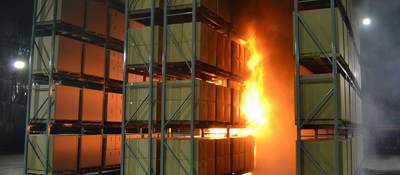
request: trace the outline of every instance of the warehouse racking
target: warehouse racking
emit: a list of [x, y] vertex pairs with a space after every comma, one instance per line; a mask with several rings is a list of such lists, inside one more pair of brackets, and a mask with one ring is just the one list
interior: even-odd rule
[[[354, 131], [360, 120], [360, 74], [358, 62], [359, 54], [357, 34], [355, 28], [357, 26], [352, 15], [351, 0], [325, 0], [307, 1], [295, 0], [293, 17], [294, 33], [295, 77], [295, 110], [297, 130], [296, 153], [296, 174], [353, 174], [358, 172], [359, 155], [357, 153], [360, 149], [359, 136]], [[303, 69], [309, 69], [308, 73]], [[318, 54], [309, 54], [315, 52]]]
[[[174, 171], [182, 171], [188, 174], [196, 174], [205, 169], [212, 173], [249, 172], [254, 165], [253, 161], [244, 161], [254, 159], [254, 144], [252, 136], [241, 136], [230, 132], [232, 128], [245, 128], [243, 120], [231, 117], [232, 107], [226, 109], [223, 119], [200, 120], [197, 99], [200, 95], [210, 99], [200, 91], [202, 86], [215, 88], [212, 97], [217, 98], [217, 83], [224, 96], [219, 97], [221, 108], [228, 106], [233, 98], [238, 98], [238, 94], [232, 95], [231, 87], [238, 86], [242, 80], [241, 73], [234, 74], [230, 71], [232, 39], [231, 24], [215, 12], [201, 5], [195, 0], [188, 6], [170, 8], [168, 1], [161, 6], [159, 1], [107, 0], [34, 0], [34, 6], [31, 45], [31, 53], [29, 61], [29, 85], [26, 121], [25, 150], [25, 174], [69, 173], [130, 174], [138, 168], [141, 174], [174, 174]], [[198, 21], [203, 21], [222, 38], [226, 39], [224, 47], [226, 62], [221, 63], [215, 58], [215, 66], [199, 61]], [[186, 43], [190, 49], [187, 58], [177, 62], [169, 60], [168, 51], [168, 44], [177, 42], [169, 29], [171, 25], [185, 23], [190, 27], [191, 43]], [[167, 103], [170, 93], [169, 88], [183, 85], [187, 94], [179, 104], [174, 105], [175, 112], [169, 110]], [[150, 37], [150, 50], [143, 56], [139, 49], [131, 52], [132, 46], [137, 47], [135, 40], [141, 37]], [[139, 108], [127, 107], [128, 100], [132, 95], [129, 89], [139, 86], [143, 87], [144, 91], [135, 90], [134, 93], [144, 95], [144, 99], [136, 98]], [[149, 27], [150, 31], [147, 36], [131, 37], [130, 27], [138, 24]], [[162, 60], [156, 62], [155, 50], [160, 48], [161, 43], [155, 43], [155, 33], [157, 26], [162, 28], [158, 36], [162, 36]], [[150, 3], [146, 9], [132, 10], [132, 4]], [[184, 119], [177, 119], [177, 112], [184, 108], [188, 111]], [[133, 59], [141, 59], [141, 63], [130, 64], [131, 53], [136, 54]], [[131, 111], [146, 115], [139, 120], [131, 115]], [[222, 132], [217, 139], [206, 137], [211, 134], [215, 138], [214, 128]], [[171, 166], [180, 165], [175, 169], [167, 168], [167, 163], [176, 162]], [[245, 57], [245, 48], [240, 46], [241, 59]], [[209, 150], [214, 153], [207, 156], [201, 155]], [[200, 158], [209, 163], [199, 165]], [[178, 149], [183, 145], [190, 150]], [[224, 168], [216, 167], [222, 163]], [[215, 47], [217, 47], [217, 38], [215, 38]], [[215, 150], [233, 150], [219, 152]], [[159, 103], [159, 108], [152, 107]], [[161, 98], [160, 102], [153, 99]], [[224, 67], [217, 66], [217, 62]]]
[[[215, 82], [219, 80], [224, 82], [235, 81], [241, 82], [241, 78], [222, 68], [199, 61], [198, 33], [201, 29], [197, 24], [200, 20], [225, 37], [230, 38], [231, 24], [202, 5], [198, 5], [201, 1], [187, 1], [185, 5], [179, 6], [173, 6], [171, 1], [166, 1], [162, 4], [155, 0], [147, 2], [128, 0], [125, 3], [125, 32], [124, 61], [123, 102], [122, 145], [121, 174], [130, 174], [134, 172], [141, 174], [167, 174], [179, 171], [184, 174], [197, 174], [204, 169], [199, 168], [200, 153], [204, 146], [203, 141], [214, 146], [214, 140], [206, 140], [210, 128], [218, 128], [224, 130], [222, 136], [229, 141], [230, 137], [229, 131], [231, 127], [244, 127], [244, 125], [232, 125], [230, 117], [227, 121], [201, 120], [198, 116], [198, 102], [194, 99], [198, 98], [200, 81]], [[176, 45], [178, 41], [175, 37], [171, 28], [176, 24], [185, 24], [189, 26], [188, 35], [190, 39], [186, 44], [190, 51], [183, 54], [183, 45], [175, 48], [180, 55], [178, 60], [170, 60], [171, 45]], [[175, 86], [185, 86], [186, 90], [182, 95], [179, 103], [167, 106], [168, 100], [172, 94], [170, 90]], [[130, 83], [128, 72], [142, 75], [146, 77], [146, 81], [139, 83]], [[141, 100], [133, 102], [130, 98], [132, 94], [131, 89], [139, 91], [139, 87], [142, 94]], [[130, 30], [135, 25], [140, 25], [145, 32], [136, 34]], [[246, 167], [227, 171], [240, 172], [246, 172], [251, 170], [252, 164]], [[183, 119], [178, 117], [178, 113], [184, 108], [188, 108], [190, 112], [185, 114]], [[148, 49], [138, 49], [143, 43], [139, 41], [140, 37], [145, 38]], [[229, 144], [228, 149], [240, 149], [235, 146]], [[234, 163], [229, 160], [228, 168]], [[136, 137], [137, 131], [141, 135]], [[139, 171], [131, 167], [138, 167]], [[174, 166], [177, 170], [170, 170]], [[138, 114], [140, 110], [144, 114]], [[140, 143], [141, 147], [135, 144]]]
[[[97, 15], [94, 9], [89, 9], [89, 3], [97, 3], [90, 0], [83, 1], [35, 0], [33, 13], [32, 26], [31, 51], [29, 61], [29, 81], [26, 124], [24, 174], [70, 173], [88, 173], [92, 172], [107, 173], [119, 171], [119, 166], [106, 166], [106, 156], [102, 149], [106, 147], [106, 134], [120, 132], [120, 126], [103, 120], [107, 115], [107, 98], [103, 95], [111, 92], [122, 93], [122, 80], [111, 79], [110, 75], [112, 71], [109, 66], [110, 52], [123, 52], [123, 41], [115, 36], [116, 32], [111, 28], [112, 10], [118, 10], [115, 1], [104, 1], [104, 4], [100, 5], [105, 15], [104, 18], [96, 19], [105, 22], [103, 26], [93, 26], [93, 18]], [[98, 54], [94, 56], [98, 60], [100, 66], [93, 68], [92, 66], [97, 64], [92, 62], [93, 53]], [[75, 10], [76, 14], [68, 14], [64, 11]], [[71, 166], [71, 169], [63, 170], [61, 166]], [[94, 164], [91, 159], [94, 154], [97, 159]], [[69, 116], [59, 117], [61, 111]], [[60, 45], [73, 42], [73, 45]], [[64, 159], [71, 163], [65, 165]], [[101, 51], [89, 51], [94, 48]], [[62, 144], [70, 144], [68, 148]], [[59, 57], [69, 57], [63, 60]], [[71, 155], [64, 155], [66, 151]], [[97, 143], [94, 147], [91, 143]], [[67, 67], [78, 65], [78, 67]], [[73, 60], [78, 62], [68, 62]], [[97, 109], [92, 107], [97, 105]], [[97, 29], [101, 30], [94, 33]]]

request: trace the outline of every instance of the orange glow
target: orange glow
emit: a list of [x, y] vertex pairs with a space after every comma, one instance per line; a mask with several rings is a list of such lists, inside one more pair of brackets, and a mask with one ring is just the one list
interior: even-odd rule
[[227, 134], [227, 129], [225, 128], [209, 128], [204, 131], [205, 133], [204, 132], [205, 137], [216, 139], [219, 138], [225, 138]]
[[254, 134], [251, 132], [253, 131], [247, 128], [231, 128], [229, 132], [230, 137], [244, 137]]
[[249, 50], [249, 57], [247, 63], [247, 68], [249, 72], [249, 77], [244, 83], [244, 89], [241, 96], [241, 113], [244, 114], [246, 120], [247, 128], [252, 130], [253, 134], [256, 134], [258, 130], [265, 126], [267, 121], [266, 117], [267, 111], [267, 101], [265, 96], [263, 84], [264, 84], [264, 70], [262, 62], [263, 57], [257, 49], [255, 37], [251, 37], [244, 43]]

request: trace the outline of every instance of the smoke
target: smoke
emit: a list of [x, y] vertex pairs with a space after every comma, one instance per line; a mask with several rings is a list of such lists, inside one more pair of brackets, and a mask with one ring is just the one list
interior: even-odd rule
[[363, 128], [360, 133], [364, 138], [364, 159], [362, 163], [362, 168], [366, 169], [381, 170], [400, 170], [400, 129], [389, 129], [389, 126], [400, 128], [400, 92], [397, 87], [400, 87], [400, 68], [399, 70], [400, 61], [399, 57], [400, 53], [400, 37], [398, 37], [398, 33], [400, 25], [400, 21], [394, 17], [400, 15], [400, 1], [396, 0], [369, 0], [363, 1], [356, 5], [359, 7], [358, 11], [361, 18], [367, 17], [371, 18], [372, 22], [370, 26], [359, 26], [361, 42], [361, 59], [360, 61], [362, 72], [363, 112], [362, 110]]
[[252, 0], [246, 1], [234, 0], [232, 1], [234, 12], [232, 17], [235, 30], [242, 32], [241, 34], [245, 37], [255, 36], [258, 49], [262, 54], [264, 58], [265, 83], [263, 84], [269, 105], [268, 108], [267, 124], [256, 137], [256, 168], [253, 174], [267, 174], [282, 175], [295, 174], [295, 150], [296, 128], [294, 122], [294, 68], [292, 30], [292, 0], [279, 1], [279, 3], [275, 0]]

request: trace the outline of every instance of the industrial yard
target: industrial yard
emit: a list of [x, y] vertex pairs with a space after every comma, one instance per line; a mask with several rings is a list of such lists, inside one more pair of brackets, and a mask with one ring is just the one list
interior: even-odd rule
[[[368, 34], [376, 28], [379, 12], [371, 13], [375, 18], [368, 16], [368, 9], [381, 3], [358, 0], [286, 0], [278, 2], [271, 0], [34, 0], [23, 2], [25, 6], [10, 3], [4, 16], [4, 24], [14, 24], [6, 26], [0, 50], [2, 61], [1, 74], [0, 139], [5, 140], [0, 145], [0, 174], [110, 174], [133, 175], [224, 175], [228, 174], [321, 175], [346, 175], [395, 174], [399, 172], [400, 124], [396, 108], [382, 108], [382, 101], [395, 107], [396, 95], [378, 98], [375, 86], [379, 78], [373, 73], [376, 67], [389, 65], [374, 62], [372, 36]], [[4, 61], [9, 54], [15, 59]], [[400, 3], [390, 11], [400, 9]], [[18, 15], [16, 8], [24, 12]]]

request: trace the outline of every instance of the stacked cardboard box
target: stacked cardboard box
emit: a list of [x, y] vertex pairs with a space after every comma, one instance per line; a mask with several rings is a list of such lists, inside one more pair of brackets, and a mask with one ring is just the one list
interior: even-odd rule
[[157, 150], [157, 148], [159, 145], [159, 140], [153, 140], [152, 145], [152, 159], [151, 157], [152, 165], [152, 172], [148, 174], [149, 160], [149, 154], [148, 139], [142, 138], [129, 138], [129, 136], [127, 136], [126, 154], [126, 158], [125, 165], [127, 168], [125, 172], [126, 175], [134, 175], [157, 174], [156, 171], [157, 170], [156, 165], [157, 165], [159, 160], [157, 157], [159, 157]]
[[[54, 93], [54, 103], [52, 107], [51, 119], [60, 120], [78, 120], [79, 106], [79, 99], [80, 89], [75, 87], [60, 85], [56, 85]], [[49, 109], [48, 108], [49, 102], [48, 98], [49, 92], [49, 85], [36, 85], [32, 87], [30, 114], [30, 118], [33, 119], [45, 120], [48, 116]]]
[[114, 93], [109, 92], [107, 95], [107, 113], [106, 122], [121, 122], [122, 120], [122, 94]]
[[[190, 156], [191, 140], [187, 139], [168, 139], [167, 142], [171, 150], [172, 151], [166, 151], [166, 159], [165, 164], [166, 162], [165, 170], [166, 174], [170, 175], [179, 174], [186, 174], [190, 172]], [[215, 140], [205, 139], [195, 139], [195, 166], [196, 174], [203, 175], [211, 175], [215, 174]]]
[[241, 90], [237, 89], [232, 89], [232, 123], [240, 125], [245, 123], [245, 119], [243, 114], [242, 116], [240, 109], [241, 109]]
[[117, 80], [122, 81], [123, 79], [123, 54], [119, 52], [113, 51], [111, 49], [110, 53], [109, 70], [109, 78], [113, 80]]
[[82, 111], [82, 121], [89, 122], [101, 122], [103, 119], [103, 100], [104, 96], [102, 91], [98, 90], [88, 89], [84, 88], [86, 89], [83, 89]]
[[108, 135], [104, 135], [106, 140], [105, 157], [105, 165], [108, 166], [115, 166], [120, 164], [121, 154], [121, 135], [119, 134], [106, 134]]
[[104, 36], [106, 36], [107, 32], [107, 6], [105, 2], [105, 0], [88, 0], [87, 3], [87, 11], [86, 18], [87, 16], [86, 23], [87, 31]]
[[[127, 94], [126, 98], [127, 120], [137, 121], [142, 122], [146, 122], [144, 121], [148, 120], [149, 109], [148, 97], [149, 99], [149, 83], [147, 82], [143, 82], [141, 83], [130, 83], [128, 87], [126, 92]], [[161, 87], [158, 83], [154, 83], [153, 90], [153, 120], [158, 120], [161, 112]]]
[[[191, 117], [192, 106], [191, 108], [192, 101], [191, 97], [188, 98], [192, 91], [191, 88], [191, 80], [181, 80], [179, 81], [172, 81], [168, 82], [167, 87], [167, 104], [166, 119], [181, 120], [189, 121]], [[216, 86], [212, 84], [204, 82], [205, 81], [196, 80], [196, 89], [195, 87], [196, 95], [196, 109], [196, 113], [195, 120], [202, 121], [214, 121], [216, 118], [215, 114], [216, 108], [215, 109], [216, 90]]]
[[[141, 26], [140, 27], [134, 28], [129, 30], [129, 35], [128, 42], [129, 40], [128, 57], [128, 64], [145, 64], [149, 63], [149, 59], [151, 55], [151, 48], [152, 44], [151, 39], [151, 27]], [[154, 63], [161, 63], [162, 55], [162, 32], [162, 28], [158, 26], [155, 26], [154, 33]]]
[[223, 86], [217, 86], [216, 105], [217, 103], [216, 108], [219, 110], [216, 110], [216, 121], [223, 122], [230, 122], [231, 120], [232, 105], [231, 100], [231, 89]]
[[124, 14], [116, 10], [112, 9], [110, 9], [110, 24], [109, 28], [110, 32], [110, 37], [116, 39], [123, 41], [124, 39], [124, 24], [125, 26], [124, 19]]
[[226, 139], [219, 139], [215, 140], [215, 152], [216, 156], [215, 158], [216, 164], [215, 166], [216, 170], [215, 174], [217, 175], [222, 174], [227, 174], [231, 173], [231, 145], [230, 140], [225, 138]]
[[[311, 74], [313, 75], [304, 76], [301, 84], [301, 97], [302, 102], [301, 111], [303, 119], [305, 119], [310, 116], [315, 108], [319, 105], [321, 101], [328, 93], [333, 87], [332, 74]], [[350, 90], [349, 84], [342, 76], [338, 75], [337, 77], [338, 87], [338, 97], [339, 119], [346, 121], [351, 121], [349, 107], [350, 100], [348, 91]], [[327, 103], [324, 103], [319, 111], [315, 111], [314, 120], [334, 120], [334, 101], [333, 97], [328, 97]]]
[[[189, 121], [191, 116], [191, 97], [189, 96], [191, 93], [191, 80], [180, 80], [178, 81], [170, 81], [167, 83], [166, 116], [166, 120], [172, 119], [178, 121]], [[196, 80], [196, 113], [195, 120], [202, 121], [215, 121], [216, 117], [215, 115], [216, 101], [216, 86], [212, 84], [204, 82], [205, 81]], [[148, 90], [148, 82], [142, 83], [131, 83], [128, 88], [127, 95], [128, 116], [133, 120], [144, 121], [148, 119], [148, 108], [147, 97], [149, 93]], [[160, 84], [154, 84], [153, 94], [153, 109], [154, 113], [153, 120], [160, 120], [161, 102], [161, 88]], [[227, 104], [221, 102], [226, 109]]]
[[[40, 22], [49, 22], [54, 20], [61, 21], [68, 24], [74, 25], [79, 27], [83, 27], [84, 16], [84, 12], [85, 8], [84, 5], [84, 1], [80, 0], [57, 0], [57, 11], [56, 19], [52, 18], [54, 17], [54, 12], [55, 2], [56, 0], [38, 0], [37, 3], [38, 9], [44, 9], [40, 11], [38, 10], [36, 11], [37, 17], [37, 21]], [[73, 11], [75, 13], [69, 13]]]
[[85, 43], [84, 48], [84, 55], [83, 74], [86, 75], [98, 77], [104, 77], [105, 73], [105, 48], [93, 44]]
[[[302, 142], [302, 146], [305, 151], [301, 154], [302, 161], [301, 159], [302, 165], [302, 174], [316, 175], [322, 173], [330, 175], [336, 174], [337, 170], [336, 167], [335, 144], [335, 140], [310, 140]], [[350, 170], [352, 165], [351, 164], [351, 158], [346, 156], [348, 152], [352, 151], [349, 145], [348, 140], [341, 140], [339, 144], [340, 144], [340, 150], [339, 154], [342, 160], [340, 160], [342, 169], [340, 170], [340, 174], [348, 175], [352, 174]], [[313, 163], [316, 161], [319, 163], [320, 168]], [[307, 151], [307, 154], [303, 153]]]
[[[56, 136], [51, 136], [49, 142], [49, 172], [54, 173], [59, 172], [77, 171], [78, 149], [78, 137], [75, 135], [58, 135]], [[46, 141], [47, 135], [30, 135], [29, 137], [31, 144], [28, 145], [28, 153], [27, 157], [28, 161], [27, 170], [28, 168], [28, 173], [39, 174], [43, 174], [45, 170], [46, 158]]]
[[243, 74], [246, 72], [247, 68], [246, 63], [248, 59], [249, 55], [248, 50], [245, 45], [242, 45], [235, 41], [232, 41], [231, 48], [231, 55], [232, 61], [231, 59], [232, 70], [232, 74], [241, 77], [243, 77]]
[[103, 152], [102, 145], [102, 136], [100, 135], [83, 135], [81, 136], [80, 137], [80, 152], [79, 159], [80, 157], [79, 164], [79, 168], [96, 168], [101, 167], [102, 161], [102, 150]]
[[[66, 72], [76, 74], [80, 74], [81, 68], [81, 60], [82, 46], [81, 42], [76, 40], [61, 36], [56, 36], [54, 46], [54, 55], [55, 55], [53, 63], [53, 68], [54, 66], [53, 72], [57, 73], [58, 72]], [[37, 47], [34, 47], [33, 64], [33, 73], [42, 73], [46, 74], [50, 72], [49, 66], [49, 62], [51, 58], [52, 44], [52, 39], [51, 35], [46, 37], [39, 37], [35, 38], [36, 44], [37, 42]]]
[[254, 167], [254, 138], [251, 136], [247, 136], [245, 137], [235, 138], [231, 138], [232, 146], [232, 172], [238, 172], [252, 170]]
[[231, 72], [231, 42], [229, 38], [222, 35], [223, 34], [218, 34], [217, 37], [217, 67], [225, 71], [230, 72]]

